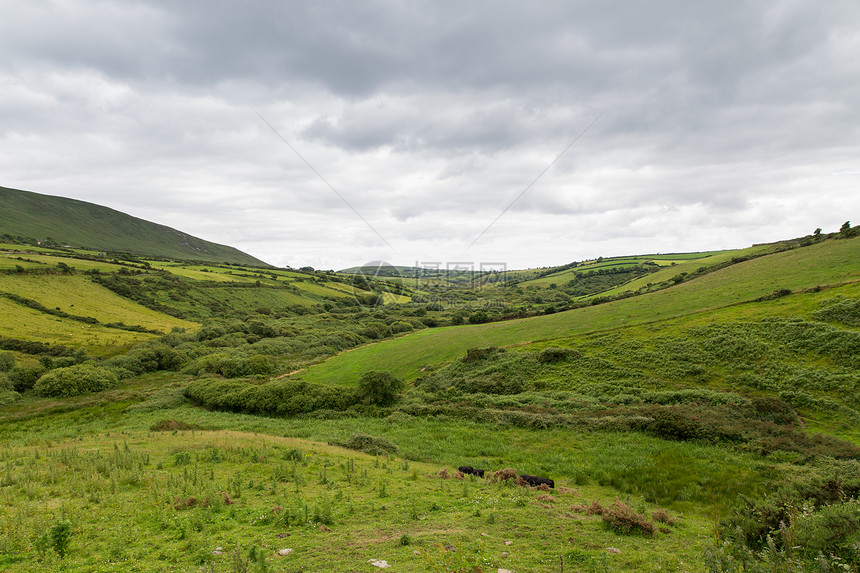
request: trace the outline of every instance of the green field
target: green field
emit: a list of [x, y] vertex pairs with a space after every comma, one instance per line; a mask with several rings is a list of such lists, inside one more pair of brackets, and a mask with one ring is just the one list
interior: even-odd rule
[[422, 331], [405, 337], [348, 351], [311, 368], [301, 375], [304, 379], [316, 382], [355, 383], [368, 364], [385, 364], [387, 369], [407, 379], [413, 379], [427, 366], [452, 360], [471, 347], [512, 345], [653, 322], [725, 307], [753, 300], [779, 289], [799, 290], [825, 285], [856, 281], [860, 278], [860, 244], [856, 241], [843, 241], [831, 244], [822, 244], [747, 261], [668, 289], [606, 304], [544, 316], [498, 323]]
[[47, 315], [20, 305], [0, 297], [0, 314], [3, 318], [3, 336], [24, 340], [33, 340], [52, 345], [62, 345], [70, 347], [82, 347], [92, 354], [98, 356], [125, 351], [138, 342], [153, 338], [152, 334], [128, 331], [110, 328], [100, 325], [92, 325]]
[[[587, 261], [529, 282], [485, 285], [430, 280], [405, 282], [335, 274], [127, 257], [120, 264], [10, 244], [0, 257], [0, 571], [185, 571], [218, 572], [375, 571], [384, 559], [394, 571], [452, 572], [543, 571], [623, 572], [630, 571], [782, 572], [859, 571], [860, 527], [860, 241], [845, 234], [727, 251], [639, 256]], [[519, 482], [456, 475], [461, 465], [520, 475]], [[522, 474], [552, 478], [555, 488], [528, 488]], [[510, 273], [521, 280], [548, 269]], [[612, 271], [639, 267], [640, 277]]]
[[16, 294], [36, 301], [47, 307], [65, 311], [71, 314], [94, 318], [102, 323], [123, 322], [129, 325], [136, 325], [168, 332], [175, 327], [192, 330], [199, 326], [195, 323], [174, 318], [151, 310], [113, 293], [81, 276], [21, 275], [12, 275], [0, 276], [0, 291]]

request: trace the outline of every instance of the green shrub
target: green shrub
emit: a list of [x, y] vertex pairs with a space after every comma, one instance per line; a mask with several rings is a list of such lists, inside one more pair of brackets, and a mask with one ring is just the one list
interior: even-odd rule
[[190, 382], [185, 391], [185, 395], [192, 400], [204, 406], [216, 409], [237, 412], [286, 416], [292, 416], [322, 410], [342, 411], [357, 403], [359, 399], [356, 390], [340, 387], [311, 384], [298, 380], [277, 380], [263, 384], [255, 384], [247, 382], [209, 378], [203, 378]]
[[359, 394], [365, 403], [386, 406], [393, 404], [397, 399], [405, 386], [403, 381], [389, 373], [385, 372], [367, 371], [361, 377], [359, 383]]
[[542, 350], [538, 353], [538, 362], [543, 363], [551, 363], [560, 362], [577, 356], [578, 352], [574, 349], [566, 348], [549, 347]]
[[403, 321], [396, 321], [390, 325], [390, 329], [392, 333], [396, 333], [409, 332], [414, 330], [414, 327], [411, 323]]
[[43, 375], [33, 386], [33, 390], [37, 395], [45, 397], [66, 397], [101, 391], [116, 386], [119, 381], [116, 375], [107, 368], [86, 364], [56, 369]]
[[8, 372], [8, 376], [17, 392], [23, 392], [31, 389], [39, 378], [45, 373], [46, 369], [41, 364], [33, 366], [17, 366]]
[[860, 564], [860, 505], [860, 501], [855, 499], [848, 502], [828, 505], [824, 506], [817, 511], [799, 515], [794, 524], [794, 534], [795, 544], [800, 547], [800, 551], [805, 558], [811, 561], [821, 553], [827, 555], [836, 555], [856, 567]]
[[860, 502], [855, 498], [846, 499], [842, 481], [830, 479], [816, 483], [792, 482], [782, 485], [775, 494], [756, 500], [741, 497], [734, 507], [730, 516], [720, 522], [720, 535], [726, 540], [723, 553], [747, 554], [755, 560], [760, 560], [768, 554], [793, 555], [808, 566], [819, 563], [821, 555], [828, 555], [856, 568], [860, 563], [860, 555], [856, 551], [860, 538]]
[[466, 355], [463, 359], [464, 362], [470, 361], [483, 360], [494, 356], [505, 351], [497, 347], [491, 347], [479, 348], [471, 348], [467, 350]]
[[15, 355], [11, 352], [0, 352], [0, 372], [8, 372], [15, 367]]
[[772, 397], [755, 397], [750, 400], [754, 413], [754, 417], [760, 420], [772, 422], [781, 425], [793, 425], [798, 423], [798, 416], [791, 406], [778, 398]]
[[44, 553], [49, 549], [53, 549], [61, 558], [66, 556], [73, 532], [72, 524], [66, 520], [57, 520], [36, 542], [36, 546], [40, 553]]
[[652, 419], [651, 423], [647, 427], [648, 431], [659, 437], [666, 439], [679, 440], [693, 440], [704, 436], [704, 429], [701, 424], [690, 416], [673, 408], [661, 408], [650, 411]]
[[361, 335], [371, 339], [379, 339], [387, 337], [390, 333], [389, 327], [384, 322], [370, 322], [360, 331]]
[[273, 374], [275, 371], [275, 367], [273, 362], [269, 356], [259, 354], [249, 357], [247, 365], [247, 370], [249, 375], [267, 376]]
[[4, 372], [0, 372], [0, 391], [14, 391], [14, 385], [7, 374]]
[[854, 299], [845, 299], [841, 297], [837, 297], [831, 300], [822, 302], [819, 310], [815, 311], [812, 315], [814, 319], [822, 321], [834, 321], [853, 326], [860, 326], [860, 298]]
[[0, 406], [3, 406], [11, 404], [19, 400], [21, 395], [19, 393], [9, 389], [0, 389]]

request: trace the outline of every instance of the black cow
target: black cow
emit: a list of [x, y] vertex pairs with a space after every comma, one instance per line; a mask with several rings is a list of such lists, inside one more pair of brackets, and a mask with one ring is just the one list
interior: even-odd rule
[[476, 469], [470, 466], [461, 466], [457, 468], [461, 473], [475, 475], [479, 477], [483, 478], [486, 470], [480, 469]]
[[554, 488], [554, 482], [552, 479], [540, 477], [524, 474], [523, 473], [520, 477], [527, 483], [532, 487], [536, 487], [546, 483], [550, 488]]

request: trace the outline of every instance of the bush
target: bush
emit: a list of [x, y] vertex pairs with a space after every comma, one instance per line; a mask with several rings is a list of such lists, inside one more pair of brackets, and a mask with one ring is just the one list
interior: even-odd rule
[[543, 363], [553, 363], [562, 361], [567, 359], [570, 357], [575, 357], [577, 353], [575, 350], [567, 348], [548, 347], [540, 351], [538, 355], [538, 362]]
[[342, 411], [359, 402], [356, 390], [339, 387], [311, 384], [298, 380], [278, 380], [262, 384], [210, 378], [202, 378], [189, 383], [184, 394], [192, 400], [204, 406], [216, 409], [236, 412], [288, 416], [310, 413], [319, 410], [329, 410]]
[[664, 408], [662, 409], [656, 409], [651, 412], [652, 422], [647, 426], [647, 430], [659, 437], [666, 439], [679, 440], [689, 440], [699, 438], [703, 436], [704, 430], [700, 423], [696, 420], [687, 415], [672, 408]]
[[8, 405], [13, 403], [20, 399], [20, 394], [12, 390], [4, 389], [0, 389], [0, 406]]
[[385, 372], [368, 371], [363, 374], [359, 382], [359, 394], [364, 402], [368, 404], [375, 404], [381, 406], [389, 406], [395, 402], [405, 386], [403, 381], [389, 373]]
[[755, 397], [751, 399], [751, 404], [754, 410], [754, 417], [760, 420], [771, 422], [781, 425], [794, 425], [798, 423], [798, 416], [792, 407], [778, 398], [772, 397]]
[[655, 528], [654, 524], [647, 516], [638, 513], [628, 505], [617, 499], [612, 505], [602, 510], [602, 519], [606, 527], [615, 532], [624, 534], [639, 533], [649, 536], [654, 534]]
[[852, 299], [845, 299], [841, 297], [837, 297], [831, 300], [822, 302], [819, 310], [815, 311], [812, 315], [816, 320], [825, 321], [836, 321], [847, 325], [856, 326], [860, 326], [860, 298]]
[[0, 372], [8, 372], [14, 368], [15, 364], [15, 357], [13, 353], [9, 352], [0, 352]]
[[504, 350], [497, 347], [487, 347], [483, 348], [477, 347], [475, 348], [471, 348], [467, 350], [466, 355], [463, 360], [465, 362], [479, 360], [483, 360], [494, 356], [499, 353], [504, 352]]
[[739, 503], [733, 508], [731, 516], [720, 522], [720, 533], [726, 540], [725, 549], [733, 553], [746, 553], [753, 557], [760, 557], [759, 551], [777, 552], [781, 554], [791, 553], [808, 565], [819, 564], [820, 555], [828, 555], [856, 568], [860, 563], [860, 555], [856, 551], [860, 538], [860, 500], [847, 498], [846, 492], [856, 493], [851, 485], [833, 478], [815, 483], [794, 482], [781, 485], [776, 494], [754, 501], [747, 498], [740, 498]]
[[14, 385], [10, 379], [9, 379], [8, 375], [3, 372], [0, 372], [0, 391], [14, 391]]
[[52, 370], [44, 375], [33, 385], [33, 390], [37, 395], [45, 397], [66, 397], [101, 391], [116, 386], [119, 381], [116, 375], [111, 371], [105, 368], [87, 364]]
[[389, 327], [384, 322], [370, 322], [360, 333], [364, 336], [371, 339], [379, 339], [387, 337], [390, 333]]
[[409, 332], [414, 330], [414, 327], [411, 323], [403, 321], [396, 321], [390, 325], [390, 329], [392, 333], [396, 333]]
[[61, 558], [66, 555], [73, 531], [71, 523], [66, 520], [59, 520], [54, 523], [50, 529], [46, 531], [36, 540], [35, 544], [36, 550], [43, 554], [52, 548]]
[[39, 378], [45, 373], [46, 369], [41, 364], [34, 366], [16, 366], [7, 374], [17, 392], [23, 392], [31, 389]]
[[512, 395], [522, 393], [525, 387], [523, 378], [516, 373], [509, 375], [499, 372], [495, 372], [484, 376], [478, 376], [459, 379], [452, 386], [463, 393], [470, 394], [474, 394], [479, 393], [497, 395]]
[[390, 453], [395, 453], [397, 450], [397, 445], [389, 440], [385, 438], [370, 435], [363, 433], [356, 433], [344, 442], [336, 442], [332, 444], [335, 445], [364, 452], [373, 455], [382, 455]]
[[259, 354], [249, 357], [247, 367], [248, 373], [252, 375], [265, 376], [271, 375], [275, 372], [275, 368], [274, 364], [269, 356]]

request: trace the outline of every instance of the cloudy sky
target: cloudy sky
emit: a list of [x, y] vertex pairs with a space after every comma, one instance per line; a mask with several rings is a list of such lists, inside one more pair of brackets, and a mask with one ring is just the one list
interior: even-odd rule
[[0, 0], [0, 185], [94, 202], [243, 250], [273, 264], [337, 269], [379, 259], [399, 264], [442, 262], [507, 263], [509, 268], [535, 267], [611, 255], [733, 248], [839, 228], [843, 221], [860, 218], [860, 4], [856, 0], [691, 2], [687, 0], [623, 1], [268, 1]]

